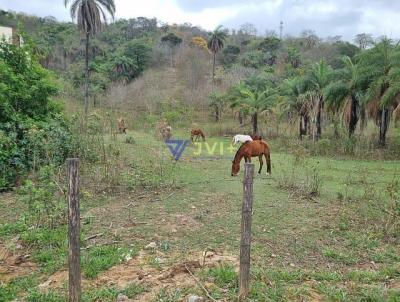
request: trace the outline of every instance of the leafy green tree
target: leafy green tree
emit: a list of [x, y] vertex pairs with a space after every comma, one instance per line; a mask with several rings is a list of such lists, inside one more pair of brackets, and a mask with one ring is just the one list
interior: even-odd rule
[[360, 51], [358, 47], [351, 43], [342, 41], [339, 41], [333, 44], [333, 45], [336, 50], [338, 54], [334, 59], [333, 62], [331, 66], [336, 69], [337, 68], [341, 68], [345, 67], [345, 62], [344, 64], [342, 57], [346, 56], [353, 60], [355, 57]]
[[57, 87], [49, 72], [42, 67], [31, 53], [29, 45], [18, 47], [0, 41], [0, 188], [14, 183], [21, 174], [32, 168], [37, 168], [40, 164], [59, 163], [64, 160], [70, 146], [68, 138], [69, 134], [64, 121], [56, 104], [49, 99], [57, 92]]
[[114, 18], [115, 8], [114, 0], [64, 0], [64, 5], [67, 7], [71, 2], [70, 8], [70, 12], [72, 19], [77, 19], [78, 27], [86, 37], [85, 44], [85, 97], [84, 102], [86, 116], [88, 112], [88, 96], [89, 74], [89, 49], [90, 37], [92, 37], [101, 30], [102, 22], [106, 22], [106, 12], [110, 14], [112, 18]]
[[119, 49], [113, 54], [112, 54], [108, 63], [108, 68], [110, 75], [111, 79], [120, 81], [126, 84], [141, 74], [148, 65], [150, 61], [151, 57], [151, 47], [145, 43], [138, 40], [133, 40], [126, 43]]
[[212, 81], [214, 85], [215, 79], [215, 72], [216, 54], [223, 49], [225, 41], [227, 37], [227, 33], [223, 30], [222, 26], [218, 26], [214, 31], [209, 34], [209, 38], [207, 44], [208, 49], [210, 50], [213, 55]]
[[280, 47], [281, 43], [280, 39], [276, 38], [278, 37], [271, 36], [266, 38], [262, 41], [258, 45], [257, 49], [262, 51], [262, 52], [267, 55], [265, 56], [267, 59], [265, 63], [269, 64], [267, 65], [272, 65], [276, 64], [277, 52]]
[[234, 45], [227, 45], [223, 50], [222, 52], [224, 56], [223, 55], [223, 60], [224, 64], [229, 65], [234, 63], [240, 53], [240, 49], [238, 46]]
[[169, 47], [170, 53], [171, 66], [172, 68], [174, 64], [173, 63], [174, 49], [179, 45], [182, 43], [182, 39], [175, 34], [173, 33], [168, 33], [168, 34], [164, 36], [161, 38], [161, 42]]
[[265, 57], [264, 53], [262, 51], [258, 50], [251, 50], [244, 53], [240, 56], [240, 61], [242, 65], [246, 67], [259, 68], [265, 65], [264, 63]]

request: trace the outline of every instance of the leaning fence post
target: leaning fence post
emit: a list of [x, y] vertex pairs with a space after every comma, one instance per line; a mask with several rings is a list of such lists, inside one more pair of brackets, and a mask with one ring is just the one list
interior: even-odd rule
[[250, 163], [245, 163], [245, 167], [243, 185], [243, 201], [242, 210], [241, 233], [240, 256], [239, 290], [239, 299], [243, 299], [247, 297], [249, 293], [250, 269], [250, 258], [251, 236], [252, 213], [253, 191], [254, 164]]
[[81, 279], [80, 256], [80, 215], [79, 192], [79, 159], [75, 158], [67, 159], [68, 189], [68, 206], [69, 210], [68, 214], [69, 228], [69, 256], [68, 260], [69, 266], [69, 302], [79, 302], [81, 297]]

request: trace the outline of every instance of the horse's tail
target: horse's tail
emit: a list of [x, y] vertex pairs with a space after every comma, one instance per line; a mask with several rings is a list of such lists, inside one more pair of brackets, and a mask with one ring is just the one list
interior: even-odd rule
[[204, 142], [205, 140], [205, 136], [202, 130], [200, 130], [200, 134], [203, 140]]
[[267, 173], [271, 174], [271, 166], [270, 153], [268, 149], [268, 152], [264, 154], [266, 159], [267, 167]]
[[271, 166], [270, 153], [270, 149], [268, 145], [265, 141], [260, 141], [264, 146], [264, 155], [266, 159], [267, 169], [267, 173], [270, 174], [271, 174]]

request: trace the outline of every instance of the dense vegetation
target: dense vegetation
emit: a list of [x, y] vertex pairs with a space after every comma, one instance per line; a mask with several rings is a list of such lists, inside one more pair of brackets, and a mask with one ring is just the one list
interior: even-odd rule
[[0, 189], [15, 183], [20, 175], [25, 173], [32, 168], [35, 169], [44, 164], [58, 164], [62, 162], [70, 150], [71, 144], [69, 131], [58, 105], [49, 99], [57, 92], [57, 85], [49, 72], [42, 67], [31, 53], [28, 46], [20, 48], [15, 46], [0, 42], [0, 161]]

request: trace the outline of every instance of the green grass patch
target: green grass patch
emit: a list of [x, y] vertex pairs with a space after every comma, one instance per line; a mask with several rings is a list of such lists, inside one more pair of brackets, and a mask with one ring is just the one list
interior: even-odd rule
[[28, 228], [28, 226], [24, 223], [23, 219], [21, 219], [14, 223], [5, 223], [1, 225], [0, 226], [0, 237], [1, 237], [18, 234], [25, 232]]
[[142, 293], [146, 292], [148, 290], [144, 286], [140, 284], [133, 283], [129, 285], [121, 292], [124, 294], [129, 298], [133, 298]]
[[68, 248], [67, 233], [67, 226], [61, 226], [53, 229], [37, 228], [29, 229], [21, 234], [21, 240], [28, 246], [33, 247], [35, 251], [32, 255], [34, 261], [40, 265], [42, 271], [48, 273], [53, 273], [65, 266], [66, 262]]
[[98, 246], [90, 249], [82, 255], [82, 267], [83, 273], [86, 278], [92, 279], [96, 277], [99, 273], [108, 269], [115, 265], [120, 263], [127, 258], [137, 255], [137, 251], [132, 249], [123, 248], [115, 246]]
[[331, 248], [327, 248], [322, 251], [323, 256], [335, 262], [342, 263], [347, 265], [351, 265], [356, 263], [357, 261], [357, 259], [354, 255], [342, 252], [336, 249]]
[[212, 277], [217, 285], [224, 288], [237, 288], [238, 284], [238, 275], [235, 271], [234, 267], [230, 265], [226, 264], [221, 264], [220, 266], [214, 267], [209, 270], [208, 275]]
[[30, 302], [65, 302], [67, 301], [66, 297], [62, 294], [58, 292], [53, 290], [49, 290], [48, 292], [42, 292], [37, 289], [33, 289], [28, 292], [27, 301]]
[[97, 288], [86, 290], [88, 291], [83, 292], [82, 297], [82, 301], [85, 302], [99, 301], [106, 302], [114, 302], [120, 292], [119, 290], [113, 287], [100, 287], [102, 288]]
[[29, 291], [31, 289], [38, 285], [38, 275], [34, 273], [35, 274], [27, 275], [29, 276], [18, 277], [6, 283], [0, 284], [0, 301], [11, 301], [15, 299], [18, 295], [20, 293], [25, 293]]

